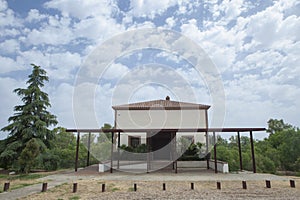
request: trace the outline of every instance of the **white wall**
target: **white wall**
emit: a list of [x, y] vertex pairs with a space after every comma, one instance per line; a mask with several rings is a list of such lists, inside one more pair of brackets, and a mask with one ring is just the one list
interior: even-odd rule
[[176, 128], [174, 129], [183, 128], [206, 128], [206, 121], [205, 110], [116, 110], [116, 128], [125, 129], [161, 129]]

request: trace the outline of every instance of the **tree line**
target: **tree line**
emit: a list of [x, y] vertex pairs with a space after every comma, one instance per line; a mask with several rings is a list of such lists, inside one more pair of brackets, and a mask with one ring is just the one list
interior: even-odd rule
[[[23, 104], [14, 107], [14, 115], [8, 118], [9, 124], [0, 130], [4, 132], [8, 132], [8, 136], [5, 140], [0, 140], [0, 168], [15, 170], [23, 173], [27, 173], [34, 169], [55, 170], [61, 168], [72, 168], [74, 165], [74, 160], [76, 148], [76, 137], [71, 133], [66, 132], [64, 128], [60, 127], [52, 129], [49, 128], [58, 124], [56, 116], [47, 111], [51, 106], [48, 94], [41, 90], [49, 79], [45, 71], [39, 66], [32, 64], [32, 73], [28, 76], [27, 87], [13, 90], [21, 99]], [[282, 120], [270, 119], [268, 122], [268, 129], [269, 137], [258, 141], [254, 141], [257, 167], [258, 172], [276, 173], [278, 171], [289, 171], [300, 172], [300, 129], [286, 123]], [[235, 171], [239, 170], [239, 158], [237, 142], [237, 137], [233, 136], [227, 140], [218, 136], [217, 145], [217, 159], [228, 162], [231, 171]], [[90, 139], [92, 142], [90, 147], [92, 152], [90, 164], [96, 163], [100, 160], [109, 159], [110, 151], [111, 139], [109, 134], [100, 134], [98, 135], [92, 135]], [[249, 138], [242, 135], [241, 140], [243, 165], [244, 170], [252, 170], [251, 150]], [[83, 134], [79, 148], [79, 166], [86, 166], [87, 144], [88, 136]], [[201, 143], [188, 148], [185, 159], [190, 159], [192, 153], [201, 149]], [[105, 124], [102, 128], [107, 129], [113, 128], [109, 124]]]

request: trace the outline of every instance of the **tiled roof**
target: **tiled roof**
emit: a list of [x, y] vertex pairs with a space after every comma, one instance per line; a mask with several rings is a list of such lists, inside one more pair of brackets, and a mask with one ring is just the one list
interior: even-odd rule
[[148, 101], [135, 103], [120, 105], [113, 106], [111, 107], [115, 110], [144, 110], [155, 109], [174, 110], [183, 110], [188, 109], [186, 110], [195, 109], [208, 109], [211, 107], [208, 105], [198, 104], [192, 103], [182, 102], [167, 100], [151, 100], [153, 101]]

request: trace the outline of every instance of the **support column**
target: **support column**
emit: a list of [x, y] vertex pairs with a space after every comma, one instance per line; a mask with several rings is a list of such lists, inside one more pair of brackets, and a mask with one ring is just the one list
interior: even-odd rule
[[80, 136], [80, 132], [77, 132], [77, 139], [76, 148], [75, 163], [75, 172], [77, 172], [78, 168], [78, 164], [79, 154], [79, 150]]
[[120, 165], [120, 132], [118, 132], [118, 145], [117, 143], [118, 147], [118, 156], [117, 165], [117, 169], [119, 169]]
[[253, 135], [251, 130], [250, 133], [250, 139], [251, 147], [252, 159], [253, 169], [253, 173], [256, 173], [256, 168], [255, 157], [255, 153], [253, 139]]
[[243, 170], [242, 157], [241, 147], [240, 136], [240, 132], [237, 132], [238, 140], [238, 145], [239, 153], [240, 167], [241, 172]]
[[147, 152], [147, 173], [149, 173], [150, 169], [150, 154], [151, 152], [150, 153], [151, 148], [150, 150], [151, 144], [151, 133], [149, 132], [147, 132], [146, 135]]
[[111, 132], [111, 137], [112, 135], [111, 142], [111, 158], [110, 169], [110, 173], [113, 173], [113, 152], [114, 138], [114, 132]]
[[175, 173], [179, 172], [177, 170], [177, 161], [178, 157], [177, 152], [177, 141], [176, 136], [177, 132], [174, 132], [174, 140], [173, 138], [174, 144], [174, 155], [173, 160], [175, 160], [173, 165], [175, 165]]
[[87, 155], [87, 166], [91, 165], [90, 164], [90, 146], [91, 132], [89, 132], [88, 135], [88, 142], [87, 146], [88, 150]]
[[217, 164], [217, 147], [216, 149], [217, 145], [217, 142], [215, 132], [213, 132], [214, 144], [214, 159], [215, 169], [215, 173], [218, 173]]
[[208, 143], [209, 143], [208, 132], [206, 132], [206, 150], [207, 164], [207, 169], [209, 169], [210, 168], [209, 163], [209, 159], [208, 154], [209, 150]]

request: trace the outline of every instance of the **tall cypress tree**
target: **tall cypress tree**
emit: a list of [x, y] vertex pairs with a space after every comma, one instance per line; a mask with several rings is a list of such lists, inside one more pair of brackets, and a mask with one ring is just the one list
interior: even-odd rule
[[44, 82], [49, 81], [46, 71], [39, 66], [31, 64], [33, 68], [28, 80], [26, 83], [29, 87], [25, 88], [18, 88], [13, 91], [20, 97], [24, 105], [18, 105], [14, 107], [15, 114], [8, 119], [10, 124], [0, 130], [9, 132], [9, 134], [5, 141], [1, 142], [0, 153], [0, 163], [6, 168], [16, 164], [20, 156], [22, 151], [26, 146], [27, 143], [32, 139], [36, 140], [41, 150], [45, 149], [50, 147], [50, 140], [54, 138], [55, 134], [49, 129], [49, 126], [58, 124], [56, 117], [46, 110], [51, 106], [47, 93], [43, 92], [40, 88], [44, 87]]

